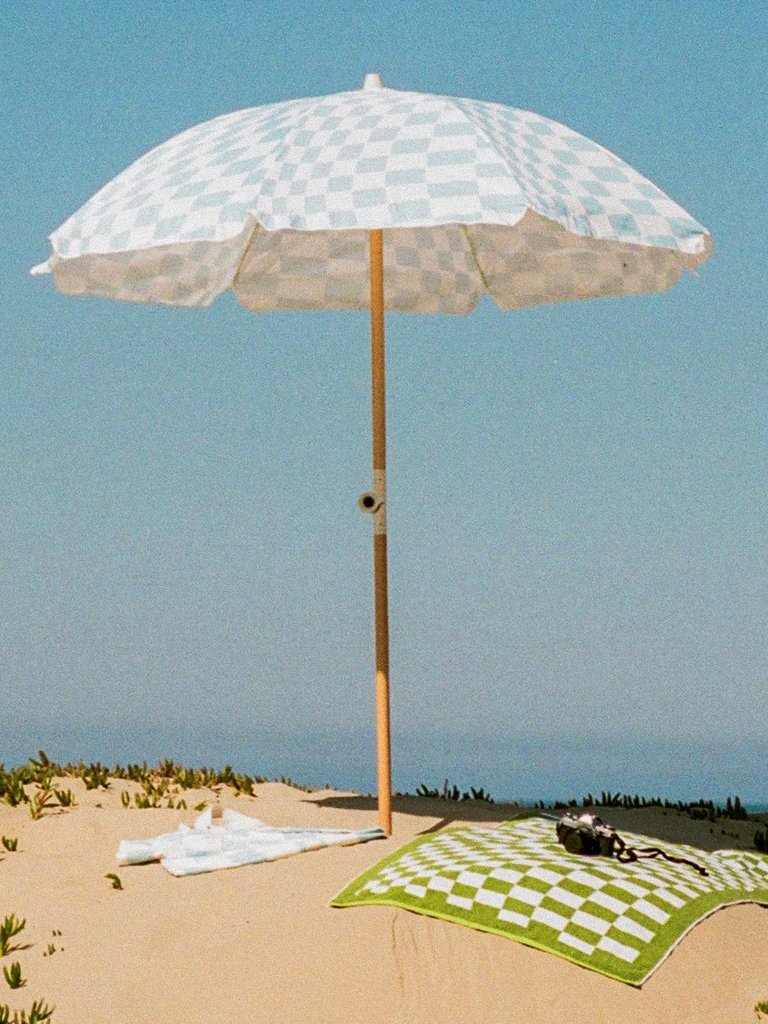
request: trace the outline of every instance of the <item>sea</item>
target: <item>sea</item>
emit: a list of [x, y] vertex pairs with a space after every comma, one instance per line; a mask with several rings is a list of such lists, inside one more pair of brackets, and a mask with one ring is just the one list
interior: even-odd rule
[[[452, 731], [415, 732], [394, 728], [392, 742], [393, 790], [414, 793], [419, 786], [442, 790], [446, 783], [464, 792], [481, 789], [499, 802], [580, 801], [589, 794], [619, 793], [687, 802], [708, 798], [720, 804], [736, 795], [751, 812], [768, 812], [768, 764], [761, 737], [665, 737], [558, 730], [548, 734], [508, 736]], [[237, 771], [270, 779], [285, 779], [311, 788], [325, 786], [365, 794], [376, 792], [376, 752], [373, 731], [341, 729], [333, 731], [246, 728], [240, 723], [195, 725], [160, 722], [66, 722], [56, 718], [49, 721], [8, 721], [0, 734], [0, 762], [9, 769], [41, 751], [56, 762], [97, 761], [107, 765], [148, 762], [151, 766], [166, 758], [188, 766], [232, 767]]]

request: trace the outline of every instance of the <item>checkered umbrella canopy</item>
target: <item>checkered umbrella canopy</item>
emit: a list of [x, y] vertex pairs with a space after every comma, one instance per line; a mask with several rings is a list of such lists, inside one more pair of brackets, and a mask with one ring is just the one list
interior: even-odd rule
[[708, 257], [712, 242], [703, 228], [655, 186], [608, 151], [562, 125], [532, 113], [492, 103], [384, 89], [376, 75], [368, 76], [362, 90], [247, 109], [195, 126], [146, 154], [101, 190], [51, 236], [52, 255], [34, 271], [51, 273], [60, 292], [124, 300], [204, 307], [230, 287], [243, 307], [255, 311], [299, 309], [371, 309], [372, 350], [373, 490], [360, 498], [361, 508], [373, 514], [379, 817], [384, 832], [391, 832], [391, 800], [385, 462], [384, 310], [436, 313], [468, 313], [486, 291], [503, 310], [555, 301], [663, 290]]
[[52, 256], [39, 270], [50, 270], [60, 291], [136, 301], [205, 307], [229, 287], [248, 310], [369, 308], [367, 231], [385, 229], [385, 309], [449, 314], [469, 312], [486, 290], [502, 310], [561, 300], [664, 290], [709, 255], [711, 244], [705, 229], [651, 183], [606, 149], [564, 126], [537, 114], [492, 103], [379, 88], [365, 89], [241, 110], [195, 126], [147, 153], [97, 193], [51, 236]]

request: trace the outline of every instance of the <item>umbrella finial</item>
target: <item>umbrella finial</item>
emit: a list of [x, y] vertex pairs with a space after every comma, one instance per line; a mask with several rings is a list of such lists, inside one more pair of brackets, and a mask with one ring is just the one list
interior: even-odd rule
[[369, 73], [365, 75], [363, 86], [363, 90], [382, 88], [382, 83], [381, 76], [376, 73]]

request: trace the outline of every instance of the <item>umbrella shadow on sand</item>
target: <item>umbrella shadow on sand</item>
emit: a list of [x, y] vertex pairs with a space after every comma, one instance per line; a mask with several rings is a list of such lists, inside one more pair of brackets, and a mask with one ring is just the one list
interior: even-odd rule
[[[454, 801], [437, 798], [393, 795], [392, 808], [394, 814], [402, 813], [413, 817], [434, 818], [439, 819], [417, 834], [426, 834], [438, 831], [455, 823], [473, 822], [489, 824], [500, 823], [514, 817], [524, 809], [520, 805], [508, 804], [494, 804], [484, 801], [469, 800], [465, 801]], [[359, 811], [376, 811], [378, 801], [373, 796], [333, 794], [309, 801], [320, 807]]]
[[[713, 821], [692, 819], [690, 815], [677, 809], [652, 807], [629, 809], [596, 807], [596, 813], [620, 832], [626, 830], [669, 842], [682, 843], [710, 852], [721, 849], [754, 849], [754, 834], [759, 823], [753, 820], [741, 821], [719, 818]], [[393, 797], [392, 809], [394, 814], [403, 814], [413, 817], [435, 819], [414, 834], [421, 835], [434, 833], [457, 824], [472, 823], [492, 825], [507, 821], [530, 809], [520, 805], [468, 800], [453, 801], [443, 799], [405, 795]], [[374, 812], [377, 807], [376, 797], [351, 794], [332, 794], [308, 801], [318, 806], [353, 811]], [[548, 808], [544, 813], [558, 817], [561, 811]]]

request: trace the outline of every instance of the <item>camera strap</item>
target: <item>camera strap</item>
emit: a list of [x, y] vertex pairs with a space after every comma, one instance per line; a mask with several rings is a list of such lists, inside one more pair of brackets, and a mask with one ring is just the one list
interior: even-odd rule
[[616, 851], [616, 858], [623, 863], [635, 862], [639, 859], [652, 859], [660, 857], [667, 861], [686, 865], [692, 868], [704, 877], [708, 877], [708, 872], [704, 867], [689, 859], [670, 855], [658, 848], [650, 847], [636, 849], [627, 846], [618, 834], [614, 832]]

